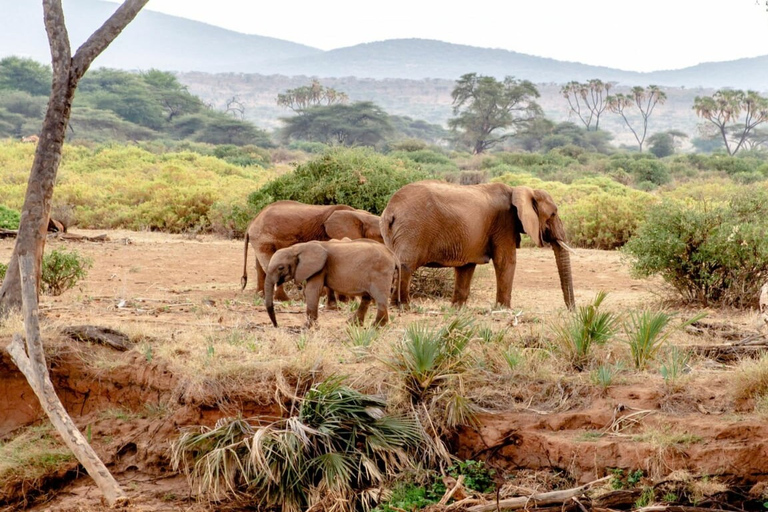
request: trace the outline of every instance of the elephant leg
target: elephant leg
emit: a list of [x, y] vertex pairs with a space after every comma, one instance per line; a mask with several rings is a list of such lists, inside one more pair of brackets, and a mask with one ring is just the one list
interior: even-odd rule
[[493, 261], [496, 277], [497, 285], [496, 304], [502, 307], [510, 308], [511, 304], [511, 294], [516, 266], [516, 253], [509, 256], [494, 256]]
[[324, 289], [326, 292], [326, 310], [337, 310], [338, 308], [337, 298], [335, 292], [331, 288], [325, 287]]
[[462, 307], [466, 302], [469, 295], [471, 281], [477, 264], [471, 263], [459, 267], [455, 267], [455, 279], [454, 290], [452, 300], [452, 305]]
[[409, 289], [410, 287], [413, 271], [412, 267], [405, 264], [401, 264], [400, 269], [400, 275], [399, 282], [395, 279], [396, 285], [392, 291], [391, 300], [393, 306], [400, 306], [407, 309], [409, 307], [410, 299]]
[[368, 309], [371, 302], [371, 298], [370, 295], [364, 294], [361, 298], [360, 304], [355, 313], [350, 317], [349, 322], [358, 325], [362, 325], [364, 321]]
[[388, 310], [386, 296], [376, 299], [377, 313], [374, 322], [374, 326], [379, 327], [386, 325], [388, 322]]
[[320, 296], [323, 286], [323, 281], [320, 279], [311, 279], [307, 281], [304, 291], [306, 303], [306, 320], [305, 327], [311, 327], [316, 325], [318, 317], [318, 311]]

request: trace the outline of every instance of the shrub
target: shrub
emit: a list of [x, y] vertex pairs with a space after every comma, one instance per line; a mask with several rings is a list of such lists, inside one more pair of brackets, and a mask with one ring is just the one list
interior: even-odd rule
[[223, 418], [211, 429], [203, 427], [199, 432], [185, 432], [172, 446], [171, 461], [173, 468], [188, 473], [203, 494], [218, 500], [226, 492], [248, 499], [259, 509], [305, 510], [314, 508], [326, 510], [329, 505], [340, 511], [368, 510], [378, 494], [377, 490], [386, 479], [393, 478], [412, 466], [414, 456], [424, 448], [423, 428], [412, 416], [391, 415], [385, 412], [386, 403], [381, 397], [366, 395], [344, 385], [342, 377], [332, 377], [312, 387], [302, 399], [295, 416], [255, 426], [240, 418]]
[[2, 263], [0, 263], [0, 283], [3, 281], [7, 271], [7, 265]]
[[637, 234], [624, 246], [623, 251], [631, 257], [633, 274], [644, 277], [659, 275], [678, 292], [684, 301], [705, 305], [731, 306], [743, 308], [756, 306], [760, 287], [768, 278], [768, 188], [741, 189], [729, 202], [721, 203], [706, 201], [684, 203], [667, 200], [657, 207], [651, 209], [646, 221], [639, 229]]
[[20, 220], [20, 213], [14, 210], [8, 208], [0, 204], [0, 228], [12, 230], [18, 229]]
[[92, 268], [92, 259], [82, 256], [75, 251], [70, 252], [54, 250], [44, 254], [42, 265], [42, 287], [43, 291], [51, 295], [57, 296], [74, 287], [78, 282], [86, 277], [88, 269]]
[[378, 214], [383, 210], [392, 194], [405, 184], [427, 177], [427, 173], [418, 169], [414, 163], [407, 159], [393, 159], [377, 153], [368, 148], [331, 148], [320, 157], [300, 165], [291, 173], [285, 174], [270, 182], [248, 197], [249, 204], [257, 211], [277, 200], [291, 199], [309, 204], [344, 204]]
[[612, 313], [599, 311], [599, 307], [608, 294], [601, 290], [595, 297], [592, 304], [580, 307], [566, 318], [552, 325], [557, 346], [574, 368], [579, 371], [583, 371], [590, 361], [592, 346], [596, 344], [604, 344], [613, 336], [618, 318]]

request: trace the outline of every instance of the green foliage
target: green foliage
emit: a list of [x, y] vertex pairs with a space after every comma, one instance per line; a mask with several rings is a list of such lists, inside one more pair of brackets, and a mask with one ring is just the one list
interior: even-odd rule
[[52, 75], [50, 67], [39, 63], [33, 59], [10, 56], [0, 60], [0, 90], [16, 90], [23, 91], [33, 96], [49, 96], [51, 89]]
[[0, 281], [1, 283], [6, 274], [7, 270], [7, 265], [3, 263], [0, 263]]
[[382, 398], [363, 394], [344, 385], [342, 377], [332, 377], [312, 387], [301, 400], [296, 415], [270, 423], [255, 426], [242, 419], [224, 418], [213, 429], [201, 428], [199, 432], [186, 432], [172, 445], [172, 466], [189, 474], [202, 493], [216, 500], [223, 494], [236, 494], [246, 497], [260, 508], [282, 507], [288, 511], [305, 510], [328, 500], [343, 505], [339, 510], [355, 511], [359, 507], [368, 508], [375, 499], [374, 489], [413, 466], [412, 459], [422, 447], [423, 433], [420, 424], [412, 417], [388, 415], [384, 411], [386, 404]]
[[[650, 361], [654, 360], [666, 345], [669, 337], [674, 330], [666, 329], [675, 315], [660, 311], [643, 310], [639, 312], [635, 311], [629, 313], [629, 320], [624, 323], [624, 330], [630, 350], [631, 361], [634, 367], [639, 370], [645, 369]], [[707, 314], [702, 313], [676, 326], [678, 330], [699, 320]]]
[[624, 368], [620, 361], [619, 363], [612, 365], [603, 364], [601, 365], [590, 373], [590, 378], [593, 383], [598, 386], [604, 391], [612, 384], [615, 376]]
[[467, 488], [484, 494], [494, 492], [496, 487], [494, 479], [496, 472], [494, 469], [488, 469], [483, 461], [471, 460], [467, 460], [456, 463], [447, 469], [447, 473], [456, 479], [460, 476], [464, 476], [464, 484]]
[[590, 361], [592, 346], [596, 344], [605, 344], [614, 334], [618, 319], [614, 313], [599, 311], [599, 307], [607, 296], [607, 292], [601, 291], [596, 294], [592, 304], [584, 306], [579, 306], [577, 310], [558, 322], [553, 323], [552, 328], [555, 335], [556, 346], [569, 361], [573, 367], [579, 371], [583, 371]]
[[287, 118], [281, 118], [285, 126], [281, 132], [281, 137], [285, 144], [293, 140], [318, 141], [325, 144], [351, 146], [374, 146], [382, 144], [394, 132], [389, 120], [389, 116], [378, 106], [370, 102], [356, 102], [350, 105], [340, 104], [334, 104], [326, 106], [314, 106], [304, 109], [301, 114]]
[[0, 204], [0, 228], [12, 230], [18, 229], [20, 220], [20, 213], [14, 210], [12, 210]]
[[392, 347], [391, 356], [383, 361], [395, 374], [413, 404], [424, 403], [433, 423], [450, 429], [460, 425], [471, 424], [474, 420], [474, 407], [463, 394], [463, 380], [471, 367], [471, 360], [466, 350], [469, 342], [476, 334], [476, 329], [471, 318], [467, 316], [456, 316], [443, 326], [437, 329], [422, 323], [414, 323], [407, 326], [404, 338]]
[[523, 126], [542, 114], [541, 107], [533, 100], [539, 97], [539, 93], [534, 84], [526, 80], [517, 80], [508, 75], [502, 83], [490, 76], [479, 76], [475, 73], [469, 73], [462, 76], [457, 82], [452, 93], [454, 118], [448, 120], [448, 124], [455, 134], [457, 146], [469, 149], [473, 154], [480, 154], [510, 137], [515, 131], [509, 127], [518, 128]]
[[617, 490], [635, 488], [639, 482], [640, 483], [644, 476], [643, 470], [637, 469], [626, 474], [624, 470], [619, 468], [611, 469], [612, 477], [610, 481], [612, 489]]
[[92, 259], [81, 255], [76, 251], [68, 252], [64, 250], [53, 250], [44, 254], [42, 262], [42, 274], [41, 278], [43, 291], [53, 296], [57, 296], [70, 289], [87, 276], [88, 270], [92, 267], [93, 263]]
[[411, 482], [404, 482], [397, 485], [393, 488], [391, 496], [383, 503], [372, 509], [372, 512], [394, 512], [422, 510], [431, 505], [437, 504], [445, 491], [444, 485], [437, 485], [436, 481], [433, 479], [427, 487], [424, 484]]
[[646, 221], [639, 229], [637, 235], [624, 246], [623, 251], [632, 258], [633, 273], [639, 276], [659, 275], [678, 292], [683, 300], [708, 306], [753, 307], [756, 303], [760, 287], [768, 278], [768, 190], [764, 187], [740, 188], [728, 202], [697, 201], [687, 203], [669, 200], [650, 210]]
[[659, 370], [666, 385], [671, 388], [675, 388], [684, 374], [688, 371], [688, 363], [690, 359], [690, 352], [682, 349], [676, 346], [671, 346], [666, 352], [660, 366]]
[[259, 211], [267, 205], [277, 200], [290, 199], [309, 204], [345, 204], [377, 214], [383, 211], [391, 195], [402, 186], [412, 181], [427, 177], [422, 171], [414, 169], [409, 161], [390, 158], [367, 148], [344, 148], [336, 147], [328, 150], [321, 156], [298, 166], [293, 172], [280, 176], [249, 196], [248, 201], [255, 211]]
[[623, 170], [631, 175], [635, 183], [651, 182], [655, 185], [662, 185], [668, 183], [671, 179], [668, 167], [664, 161], [658, 160], [655, 156], [647, 154], [622, 154], [611, 157], [609, 169], [615, 171]]

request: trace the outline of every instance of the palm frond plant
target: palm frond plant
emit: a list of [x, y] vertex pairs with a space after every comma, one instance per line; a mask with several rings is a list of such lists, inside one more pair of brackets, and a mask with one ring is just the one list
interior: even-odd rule
[[607, 292], [601, 291], [596, 294], [592, 303], [585, 306], [579, 306], [575, 312], [569, 314], [564, 318], [555, 322], [551, 325], [555, 338], [556, 346], [576, 370], [581, 371], [585, 369], [591, 360], [591, 352], [594, 345], [604, 344], [615, 334], [618, 321], [618, 316], [613, 313], [599, 310], [601, 304], [607, 296]]
[[444, 434], [460, 425], [473, 424], [478, 408], [467, 396], [465, 388], [465, 379], [474, 366], [473, 361], [467, 350], [468, 343], [477, 335], [473, 320], [469, 317], [460, 315], [450, 319], [443, 327], [435, 328], [419, 322], [408, 325], [404, 337], [392, 346], [391, 355], [382, 361], [394, 372], [396, 381], [405, 393], [409, 405], [422, 421], [431, 438], [431, 447], [427, 452], [438, 464], [451, 463], [450, 457], [441, 440]]
[[202, 429], [197, 433], [185, 433], [173, 444], [171, 466], [188, 474], [201, 494], [217, 500], [227, 495], [245, 499], [264, 508], [280, 508], [285, 512], [297, 512], [321, 504], [340, 510], [353, 510], [370, 507], [369, 499], [376, 495], [369, 490], [381, 486], [384, 481], [412, 467], [420, 452], [425, 446], [422, 426], [414, 416], [386, 414], [386, 400], [380, 397], [363, 394], [345, 385], [343, 377], [331, 377], [311, 388], [301, 400], [297, 415], [254, 426], [243, 418], [222, 420], [213, 429]]
[[631, 361], [635, 369], [641, 370], [646, 368], [649, 362], [655, 359], [662, 349], [666, 347], [669, 338], [674, 331], [682, 329], [706, 316], [706, 312], [699, 314], [686, 321], [684, 321], [670, 329], [667, 328], [676, 315], [662, 311], [643, 310], [631, 312], [629, 316], [629, 320], [625, 322], [623, 327], [627, 344], [629, 345]]

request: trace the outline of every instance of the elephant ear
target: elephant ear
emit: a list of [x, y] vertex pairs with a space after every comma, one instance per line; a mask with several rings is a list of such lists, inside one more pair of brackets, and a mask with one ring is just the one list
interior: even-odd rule
[[320, 243], [314, 242], [309, 242], [298, 252], [294, 280], [298, 283], [304, 281], [321, 271], [325, 266], [327, 259], [327, 251]]
[[513, 188], [512, 199], [512, 203], [516, 208], [518, 217], [526, 234], [528, 234], [537, 246], [543, 246], [539, 218], [534, 199], [534, 190], [528, 187], [522, 186], [518, 186]]
[[349, 237], [354, 234], [356, 238], [363, 237], [364, 226], [362, 222], [354, 212], [341, 210], [343, 211], [337, 211], [330, 215], [324, 224], [325, 229], [328, 236], [333, 239], [340, 239], [344, 237]]

